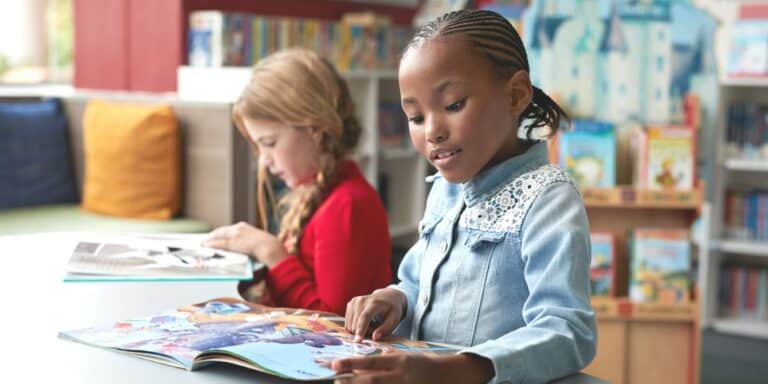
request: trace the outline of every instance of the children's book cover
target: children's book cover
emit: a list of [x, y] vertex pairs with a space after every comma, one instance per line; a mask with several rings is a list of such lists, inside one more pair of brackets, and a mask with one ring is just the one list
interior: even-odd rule
[[388, 351], [400, 351], [430, 353], [452, 353], [458, 351], [455, 347], [393, 338], [385, 342], [364, 341], [359, 343], [353, 342], [353, 336], [340, 324], [344, 319], [333, 314], [306, 310], [268, 307], [231, 298], [220, 298], [155, 315], [116, 322], [110, 325], [60, 332], [60, 338], [93, 346], [110, 349], [153, 361], [189, 370], [193, 370], [211, 363], [229, 363], [287, 379], [309, 381], [333, 379], [338, 376], [330, 367], [330, 363], [338, 358], [379, 354]]
[[639, 171], [641, 175], [640, 187], [658, 190], [666, 189], [689, 190], [694, 188], [695, 172], [695, 132], [692, 128], [683, 126], [666, 126], [664, 127], [649, 127], [646, 133], [645, 147], [639, 150], [645, 150], [645, 154], [640, 157], [647, 162], [639, 164]]
[[562, 131], [559, 142], [560, 163], [574, 179], [580, 187], [613, 187], [616, 183], [616, 140], [612, 123], [588, 120], [576, 120], [572, 131]]
[[679, 303], [688, 302], [690, 287], [690, 274], [691, 252], [688, 230], [656, 229], [635, 229], [630, 244], [631, 250], [630, 297], [633, 301], [644, 302]]
[[614, 272], [615, 270], [614, 261], [615, 257], [614, 246], [614, 236], [610, 233], [595, 232], [590, 234], [591, 246], [591, 257], [590, 272], [591, 292], [592, 296], [609, 296], [614, 294], [615, 286]]

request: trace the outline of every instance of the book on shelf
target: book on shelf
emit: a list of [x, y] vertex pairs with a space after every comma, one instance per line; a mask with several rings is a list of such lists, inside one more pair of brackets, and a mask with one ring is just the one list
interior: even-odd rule
[[207, 67], [224, 65], [223, 41], [224, 25], [224, 16], [223, 12], [217, 11], [195, 11], [190, 13], [189, 19], [188, 42], [188, 57], [189, 65]]
[[739, 265], [725, 265], [720, 270], [720, 279], [718, 297], [720, 315], [730, 317], [750, 319], [768, 320], [768, 268]]
[[616, 287], [615, 245], [615, 239], [613, 234], [605, 232], [590, 232], [591, 248], [590, 279], [591, 291], [592, 296], [614, 296]]
[[696, 138], [694, 129], [690, 127], [670, 125], [671, 126], [653, 126], [637, 129], [632, 139], [632, 149], [635, 156], [634, 184], [641, 189], [661, 190], [690, 190], [695, 188], [695, 146]]
[[768, 241], [768, 191], [762, 190], [741, 191], [735, 190], [729, 190], [726, 195], [725, 204], [725, 236], [730, 239], [760, 241]]
[[177, 280], [251, 280], [255, 271], [264, 268], [263, 263], [254, 263], [249, 255], [199, 246], [204, 235], [181, 236], [175, 235], [139, 235], [135, 236], [93, 237], [78, 242], [67, 265], [64, 281], [71, 282], [100, 281], [154, 281]]
[[613, 187], [616, 183], [616, 140], [613, 125], [607, 122], [592, 120], [576, 120], [573, 124], [573, 130], [561, 132], [558, 145], [559, 153], [559, 162], [575, 180], [580, 187]]
[[403, 112], [399, 103], [380, 103], [378, 111], [379, 145], [385, 147], [405, 147], [409, 146], [410, 142], [408, 135], [408, 122]]
[[667, 229], [639, 228], [632, 231], [630, 242], [630, 263], [629, 296], [631, 300], [638, 302], [679, 303], [688, 302], [691, 288], [691, 247], [689, 239], [689, 231], [681, 229]]
[[60, 338], [96, 347], [104, 348], [160, 363], [189, 370], [195, 370], [211, 363], [232, 364], [286, 379], [308, 381], [330, 380], [340, 376], [328, 367], [332, 361], [344, 357], [372, 355], [393, 351], [416, 352], [430, 354], [455, 353], [459, 347], [394, 338], [377, 341], [366, 340], [354, 343], [353, 336], [342, 326], [344, 319], [333, 314], [299, 309], [273, 308], [230, 298], [219, 298], [154, 315], [119, 321], [110, 324], [60, 332]]
[[768, 104], [754, 103], [733, 103], [728, 106], [727, 117], [726, 136], [725, 138], [726, 144], [725, 158], [752, 159], [768, 159]]

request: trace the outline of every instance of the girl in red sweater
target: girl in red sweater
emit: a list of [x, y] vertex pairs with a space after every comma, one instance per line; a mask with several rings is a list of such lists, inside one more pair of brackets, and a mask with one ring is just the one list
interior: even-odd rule
[[[376, 192], [367, 182], [354, 162], [346, 159], [358, 143], [361, 131], [346, 84], [331, 65], [312, 51], [301, 49], [292, 49], [276, 53], [262, 60], [254, 67], [251, 78], [233, 109], [233, 119], [241, 134], [250, 142], [259, 159], [258, 196], [260, 229], [243, 222], [212, 231], [204, 245], [246, 253], [267, 266], [265, 294], [261, 301], [269, 305], [312, 309], [344, 314], [346, 305], [351, 298], [388, 285], [391, 281], [390, 260], [390, 241], [385, 210]], [[267, 215], [267, 200], [273, 200], [266, 171], [284, 181], [289, 190], [279, 201], [276, 208], [281, 218], [277, 236], [266, 231]]]

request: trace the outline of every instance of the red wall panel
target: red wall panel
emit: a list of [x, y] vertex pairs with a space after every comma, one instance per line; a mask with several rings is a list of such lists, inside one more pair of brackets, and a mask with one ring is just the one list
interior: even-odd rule
[[128, 73], [128, 36], [126, 27], [127, 9], [127, 0], [74, 0], [74, 85], [79, 88], [108, 89], [120, 90], [129, 88]]
[[128, 27], [130, 34], [128, 45], [129, 90], [133, 90], [162, 92], [167, 91], [176, 91], [177, 87], [176, 74], [177, 67], [184, 61], [184, 36], [182, 36], [182, 7], [179, 1], [137, 0], [129, 0]]

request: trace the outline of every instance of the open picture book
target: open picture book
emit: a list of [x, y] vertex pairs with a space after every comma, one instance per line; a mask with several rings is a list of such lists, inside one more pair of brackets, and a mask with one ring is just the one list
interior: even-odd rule
[[83, 239], [76, 245], [66, 266], [64, 281], [124, 281], [201, 280], [251, 280], [255, 271], [264, 267], [261, 263], [254, 263], [251, 258], [245, 254], [203, 247], [200, 245], [205, 235], [135, 235], [133, 236], [93, 236]]
[[343, 318], [328, 313], [304, 310], [268, 307], [231, 298], [220, 298], [151, 316], [116, 322], [112, 324], [76, 330], [60, 332], [58, 337], [97, 347], [110, 349], [153, 361], [193, 371], [210, 363], [225, 363], [237, 365], [286, 379], [306, 381], [333, 379], [340, 376], [329, 368], [333, 360], [345, 357], [377, 354], [394, 350], [425, 353], [455, 353], [458, 347], [393, 338], [385, 342], [365, 340], [359, 343], [353, 342], [353, 336], [343, 328]]

